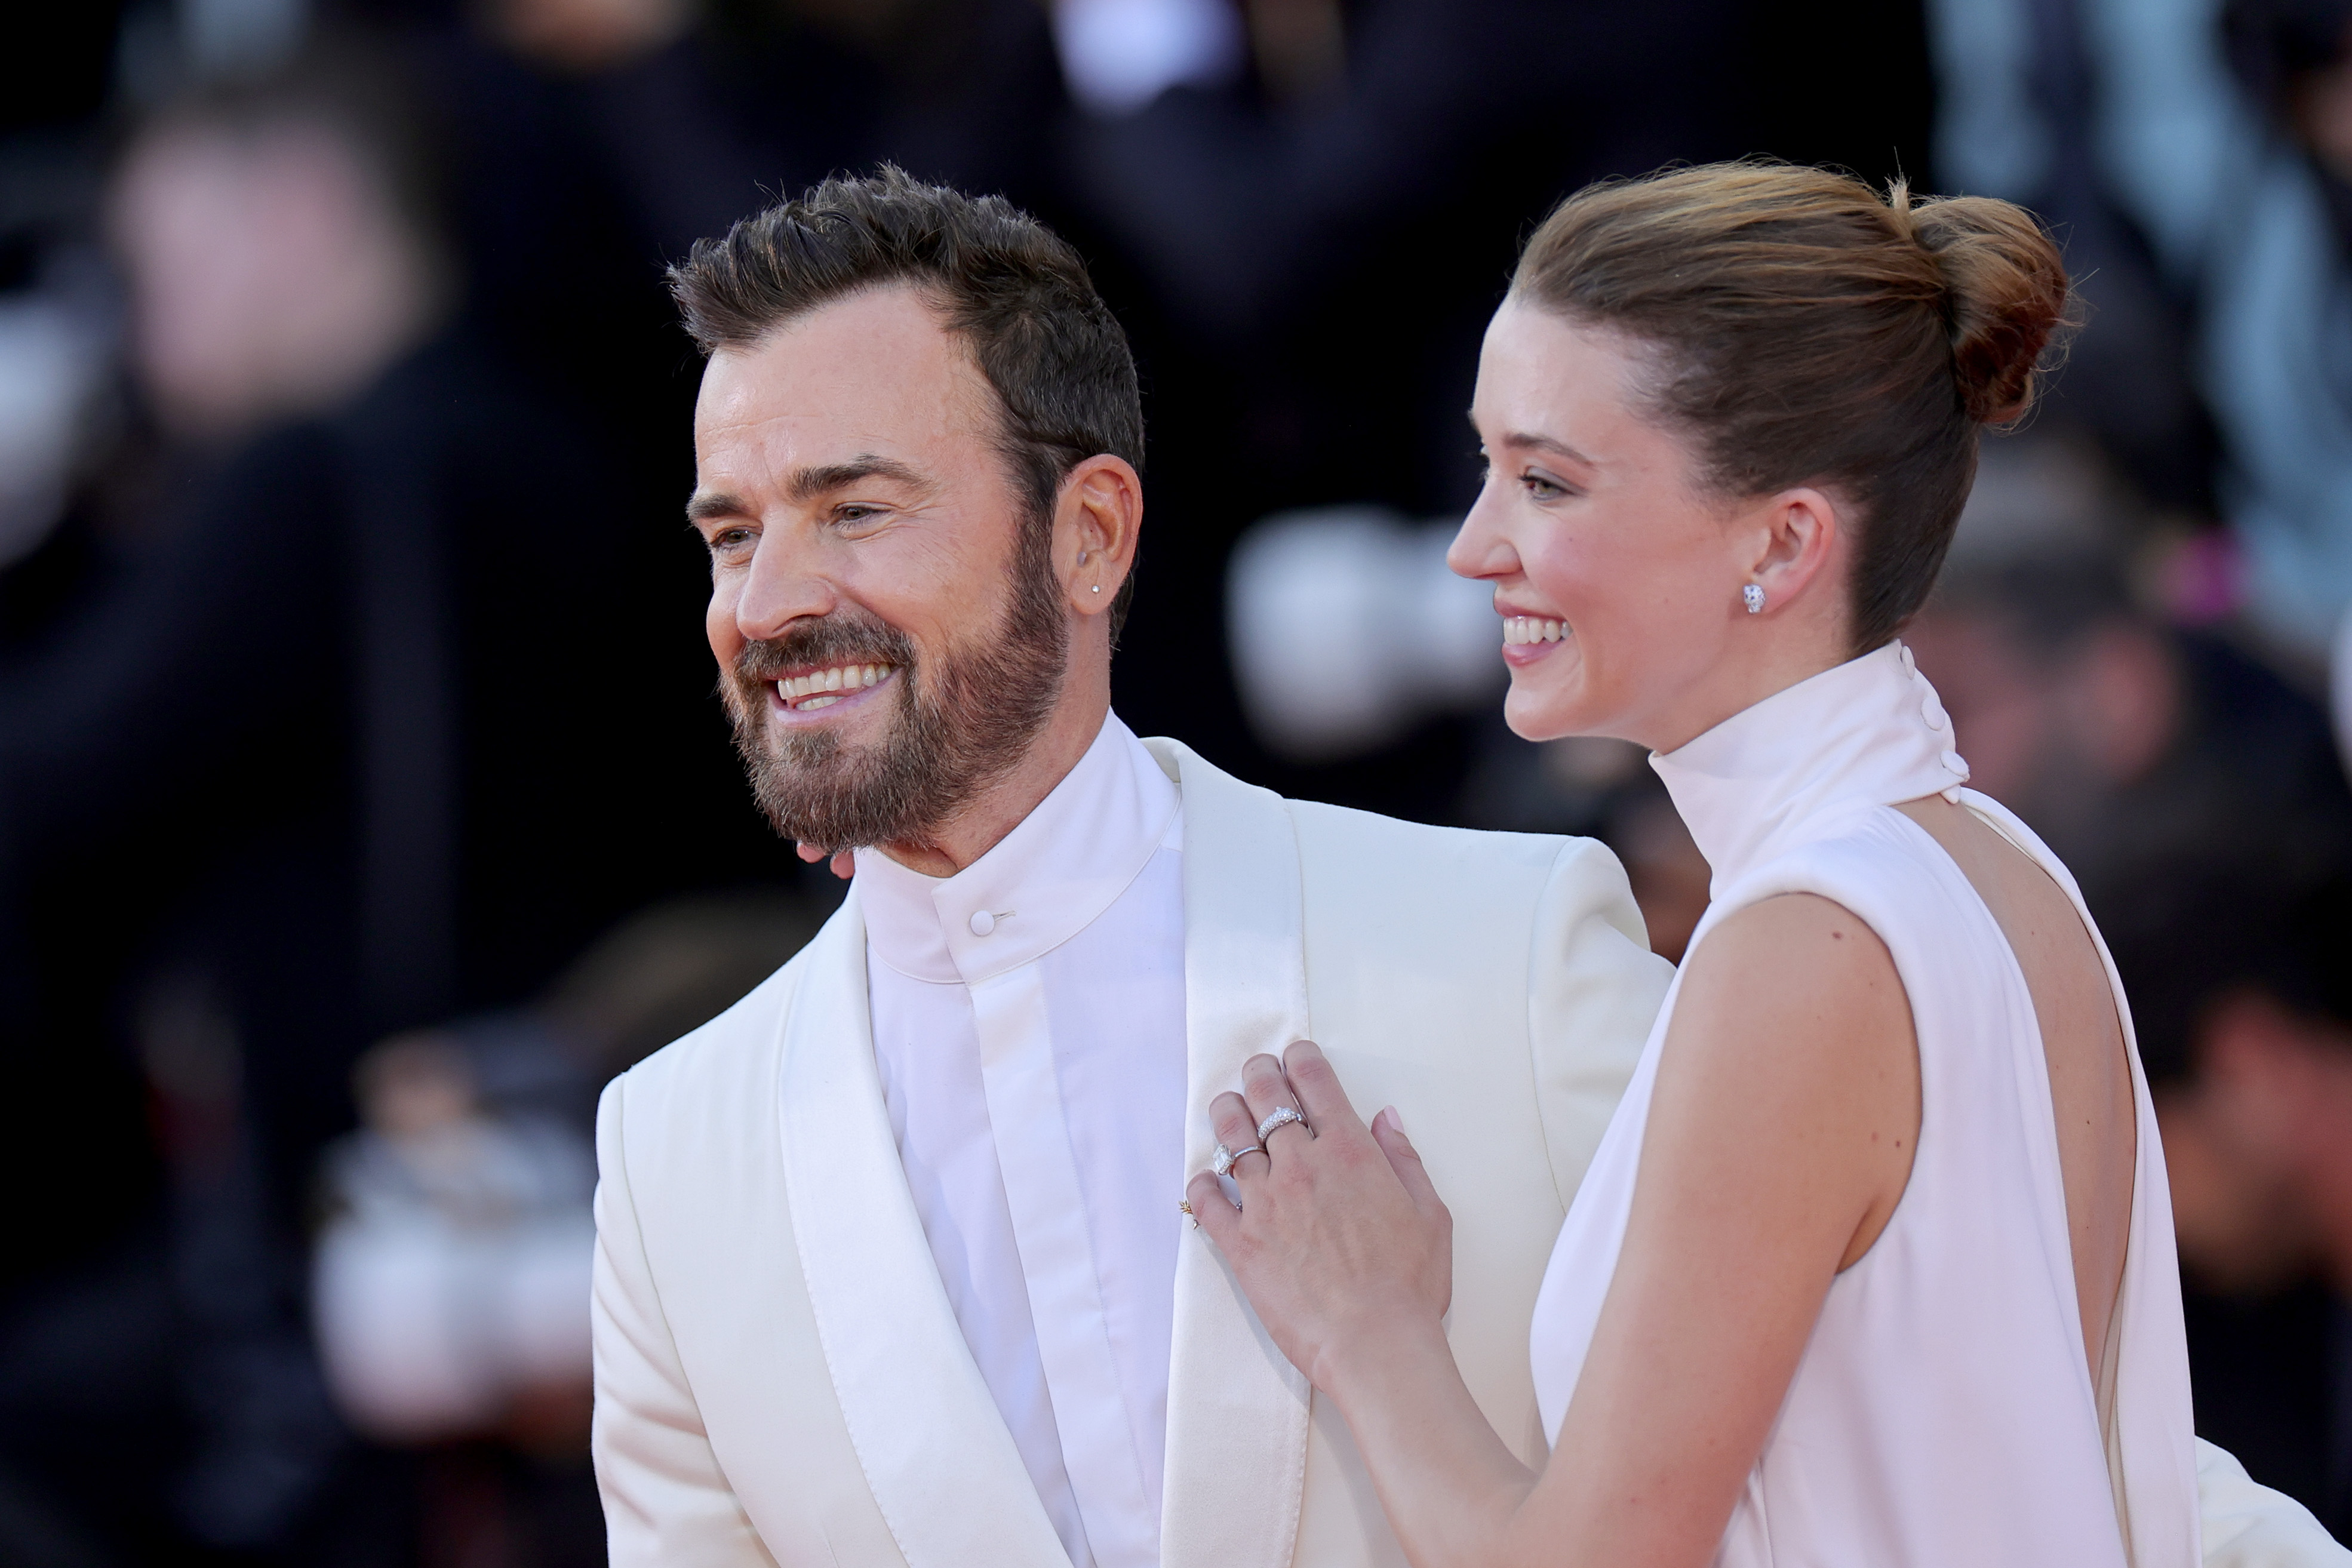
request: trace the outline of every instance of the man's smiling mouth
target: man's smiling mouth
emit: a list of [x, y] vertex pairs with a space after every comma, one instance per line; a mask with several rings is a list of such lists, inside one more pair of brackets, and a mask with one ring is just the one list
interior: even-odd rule
[[846, 663], [809, 670], [772, 682], [778, 698], [788, 710], [805, 713], [824, 708], [883, 681], [896, 672], [896, 666], [874, 663]]

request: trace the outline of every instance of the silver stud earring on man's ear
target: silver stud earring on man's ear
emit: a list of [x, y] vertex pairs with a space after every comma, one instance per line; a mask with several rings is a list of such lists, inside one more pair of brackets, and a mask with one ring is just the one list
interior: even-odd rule
[[1766, 601], [1765, 591], [1757, 584], [1751, 583], [1742, 586], [1741, 595], [1747, 612], [1751, 615], [1759, 614], [1763, 608]]

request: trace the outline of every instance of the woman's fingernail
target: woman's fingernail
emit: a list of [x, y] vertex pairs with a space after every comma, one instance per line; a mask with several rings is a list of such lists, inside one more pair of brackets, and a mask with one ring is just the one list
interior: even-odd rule
[[1401, 1116], [1395, 1107], [1391, 1105], [1383, 1108], [1375, 1120], [1385, 1119], [1390, 1128], [1400, 1135], [1403, 1133]]

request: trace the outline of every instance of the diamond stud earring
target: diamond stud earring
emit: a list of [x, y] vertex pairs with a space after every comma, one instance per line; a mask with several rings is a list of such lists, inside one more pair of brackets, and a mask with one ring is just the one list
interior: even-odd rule
[[1742, 586], [1741, 595], [1747, 612], [1751, 615], [1759, 614], [1763, 608], [1766, 601], [1765, 591], [1757, 584], [1751, 583]]

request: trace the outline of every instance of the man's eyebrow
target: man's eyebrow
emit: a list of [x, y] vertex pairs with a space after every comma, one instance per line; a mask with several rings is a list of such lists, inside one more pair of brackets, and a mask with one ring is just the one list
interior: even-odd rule
[[800, 505], [822, 495], [872, 479], [883, 479], [916, 488], [927, 483], [922, 474], [903, 461], [867, 452], [840, 463], [797, 469], [792, 476], [784, 490], [789, 500]]
[[[817, 497], [875, 478], [919, 488], [927, 482], [922, 473], [905, 462], [869, 452], [835, 464], [800, 468], [793, 473], [784, 489], [787, 500], [802, 505]], [[689, 522], [698, 522], [722, 517], [748, 515], [751, 509], [734, 494], [719, 491], [697, 492], [686, 505]]]

